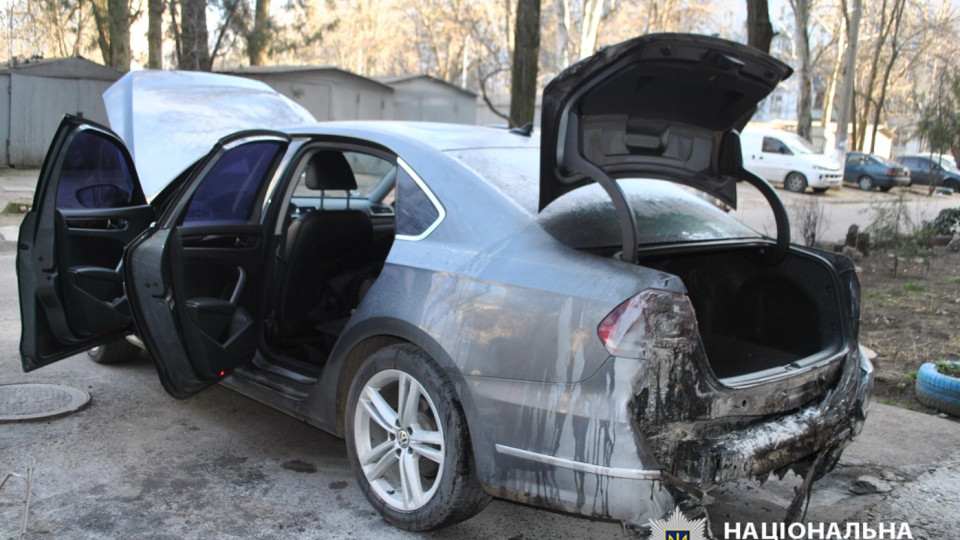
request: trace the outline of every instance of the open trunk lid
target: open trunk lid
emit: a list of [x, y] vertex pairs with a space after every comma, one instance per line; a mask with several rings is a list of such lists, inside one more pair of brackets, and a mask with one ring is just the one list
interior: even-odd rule
[[683, 34], [653, 34], [633, 39], [601, 51], [561, 72], [543, 92], [540, 182], [540, 210], [565, 193], [591, 182], [603, 183], [608, 192], [617, 190], [612, 179], [628, 177], [661, 178], [698, 188], [735, 208], [736, 204], [735, 184], [743, 170], [738, 136], [730, 131], [743, 125], [763, 98], [793, 72], [790, 67], [754, 48], [716, 38]]

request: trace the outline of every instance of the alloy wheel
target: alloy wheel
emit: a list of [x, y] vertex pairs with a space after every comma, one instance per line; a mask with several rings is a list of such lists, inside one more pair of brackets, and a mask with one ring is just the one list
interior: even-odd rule
[[359, 462], [366, 479], [379, 498], [392, 508], [402, 511], [418, 510], [429, 502], [440, 484], [444, 460], [444, 436], [442, 424], [435, 404], [419, 381], [404, 371], [391, 369], [377, 372], [363, 387], [354, 416], [354, 441]]

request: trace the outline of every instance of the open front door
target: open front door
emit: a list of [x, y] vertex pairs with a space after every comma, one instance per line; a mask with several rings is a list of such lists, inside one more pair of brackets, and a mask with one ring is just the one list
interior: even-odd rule
[[264, 269], [268, 252], [269, 237], [263, 223], [264, 200], [289, 141], [283, 134], [243, 133], [222, 140], [197, 168], [198, 172], [159, 225], [130, 248], [125, 263], [132, 304], [143, 339], [157, 365], [161, 380], [168, 393], [182, 399], [198, 392], [225, 377], [235, 368], [253, 359], [258, 343], [258, 324], [262, 300]]
[[22, 327], [20, 351], [24, 370], [30, 371], [97, 345], [119, 338], [132, 331], [132, 319], [119, 268], [125, 247], [146, 229], [155, 218], [153, 208], [146, 204], [131, 157], [121, 140], [108, 128], [68, 115], [61, 123], [43, 164], [32, 207], [23, 220], [19, 235], [17, 265]]

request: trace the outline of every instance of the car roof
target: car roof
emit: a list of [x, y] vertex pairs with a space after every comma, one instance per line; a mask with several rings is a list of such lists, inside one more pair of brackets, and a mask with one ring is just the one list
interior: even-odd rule
[[403, 153], [401, 148], [394, 148], [395, 144], [403, 142], [444, 152], [450, 150], [480, 148], [522, 148], [527, 147], [538, 148], [540, 140], [539, 133], [534, 133], [529, 136], [503, 128], [449, 123], [402, 121], [334, 121], [294, 127], [283, 131], [292, 136], [314, 136], [333, 135], [368, 140], [383, 144], [398, 153]]

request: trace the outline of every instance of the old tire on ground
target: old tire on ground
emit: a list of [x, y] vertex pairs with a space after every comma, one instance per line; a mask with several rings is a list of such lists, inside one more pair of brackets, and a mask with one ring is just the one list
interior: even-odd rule
[[863, 175], [858, 178], [858, 186], [860, 190], [866, 191], [870, 191], [874, 189], [875, 185], [873, 179], [867, 175]]
[[881, 186], [879, 189], [880, 191], [885, 193], [891, 191], [891, 190], [893, 186]]
[[812, 188], [812, 191], [816, 194], [821, 194], [827, 191], [830, 188]]
[[358, 482], [367, 499], [388, 522], [409, 531], [428, 531], [448, 526], [472, 517], [486, 506], [490, 499], [483, 491], [477, 478], [468, 428], [452, 383], [439, 367], [426, 353], [413, 345], [395, 345], [380, 350], [365, 361], [356, 374], [349, 392], [345, 420], [347, 451]]
[[120, 339], [89, 349], [87, 353], [90, 359], [99, 364], [118, 364], [131, 361], [139, 356], [141, 349], [130, 343], [125, 339]]
[[785, 188], [789, 191], [801, 193], [804, 192], [808, 184], [806, 179], [803, 174], [796, 172], [791, 172], [786, 177], [784, 183]]
[[[916, 383], [916, 397], [923, 404], [953, 416], [960, 416], [960, 379], [938, 373], [935, 363], [924, 363], [918, 372]], [[959, 362], [950, 362], [956, 365]]]

